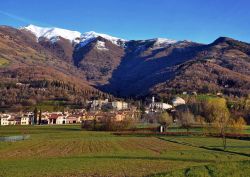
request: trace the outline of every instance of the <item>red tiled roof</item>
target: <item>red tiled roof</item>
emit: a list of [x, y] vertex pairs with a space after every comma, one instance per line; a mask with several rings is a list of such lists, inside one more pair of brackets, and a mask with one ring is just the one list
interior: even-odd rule
[[56, 119], [60, 116], [62, 115], [59, 114], [50, 114], [49, 117], [49, 119]]

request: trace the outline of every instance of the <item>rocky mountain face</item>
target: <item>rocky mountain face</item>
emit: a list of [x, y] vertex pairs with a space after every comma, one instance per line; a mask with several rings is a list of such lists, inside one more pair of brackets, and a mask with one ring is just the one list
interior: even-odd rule
[[124, 50], [122, 47], [112, 43], [112, 42], [100, 36], [95, 39], [83, 47], [81, 47], [81, 44], [76, 45], [72, 59], [73, 59], [74, 65], [81, 69], [85, 74], [88, 81], [96, 85], [97, 86], [108, 83], [109, 79], [112, 78], [113, 72], [120, 65], [122, 58], [124, 54]]
[[51, 68], [62, 75], [70, 81], [74, 78], [77, 80], [75, 84], [81, 83], [86, 87], [93, 89], [92, 86], [102, 91], [118, 96], [126, 97], [131, 96], [144, 96], [148, 94], [158, 94], [163, 95], [169, 93], [177, 93], [186, 91], [190, 92], [194, 91], [203, 93], [212, 92], [221, 92], [240, 96], [249, 94], [250, 86], [250, 44], [227, 38], [219, 38], [212, 43], [207, 45], [188, 41], [177, 41], [159, 38], [146, 40], [131, 40], [129, 41], [103, 34], [92, 32], [83, 33], [55, 28], [40, 28], [32, 25], [24, 28], [18, 29], [7, 27], [1, 27], [0, 56], [3, 63], [0, 70], [10, 70], [24, 66], [27, 68], [37, 67], [44, 68]]
[[151, 90], [152, 93], [163, 94], [170, 92], [195, 91], [203, 93], [211, 93], [222, 92], [229, 95], [238, 95], [236, 96], [248, 95], [250, 92], [250, 51], [250, 45], [246, 43], [238, 41], [233, 39], [221, 37], [219, 38], [211, 44], [203, 46], [201, 49], [196, 52], [194, 57], [189, 61], [176, 66], [175, 72], [175, 76], [166, 82], [166, 81], [157, 85], [153, 88]]
[[184, 41], [179, 42], [171, 44], [165, 44], [164, 47], [155, 47], [156, 42], [157, 44], [157, 39], [153, 40], [139, 41], [129, 41], [126, 45], [125, 51], [125, 55], [123, 56], [122, 61], [118, 68], [113, 72], [113, 76], [110, 80], [110, 82], [102, 87], [106, 91], [112, 90], [115, 94], [125, 96], [130, 95], [134, 96], [143, 95], [147, 94], [150, 88], [154, 87], [157, 84], [169, 80], [175, 76], [175, 66], [190, 60], [194, 57], [195, 51], [199, 49], [202, 45], [190, 42]]

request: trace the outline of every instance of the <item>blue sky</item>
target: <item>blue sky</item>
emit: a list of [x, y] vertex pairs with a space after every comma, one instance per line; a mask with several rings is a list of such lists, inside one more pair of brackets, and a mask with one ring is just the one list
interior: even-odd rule
[[93, 30], [97, 32], [106, 33], [111, 35], [128, 39], [143, 39], [161, 37], [179, 40], [190, 40], [198, 42], [207, 43], [211, 42], [220, 36], [228, 36], [243, 41], [250, 42], [250, 0], [38, 0], [5, 0], [1, 2], [0, 11], [0, 25], [8, 25], [16, 27], [32, 24], [43, 26], [54, 26], [84, 32]]

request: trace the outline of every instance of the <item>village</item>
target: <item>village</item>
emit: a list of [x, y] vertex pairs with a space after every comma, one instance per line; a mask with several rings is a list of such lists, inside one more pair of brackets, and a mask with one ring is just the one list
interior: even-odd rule
[[76, 109], [64, 111], [49, 112], [47, 111], [36, 110], [32, 112], [4, 113], [0, 113], [0, 126], [15, 125], [49, 125], [78, 124], [82, 124], [91, 122], [95, 121], [100, 122], [107, 119], [107, 118], [115, 122], [120, 122], [126, 119], [149, 121], [145, 119], [145, 116], [143, 120], [142, 114], [145, 115], [150, 115], [156, 112], [173, 111], [175, 107], [185, 104], [185, 100], [179, 97], [175, 97], [170, 104], [162, 102], [156, 102], [154, 97], [152, 97], [151, 102], [147, 104], [143, 112], [139, 108], [124, 101], [114, 101], [110, 102], [108, 99], [100, 100], [102, 99], [97, 100], [87, 101], [88, 105], [91, 108], [88, 110], [84, 108], [82, 109]]

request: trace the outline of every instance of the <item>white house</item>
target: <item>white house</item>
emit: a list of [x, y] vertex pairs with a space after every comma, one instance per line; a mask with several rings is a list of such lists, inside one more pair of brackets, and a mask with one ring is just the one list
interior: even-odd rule
[[30, 118], [27, 116], [22, 116], [21, 119], [21, 125], [29, 125], [30, 123]]
[[176, 107], [177, 106], [186, 104], [185, 100], [180, 97], [175, 97], [172, 101], [172, 105]]
[[62, 115], [60, 117], [59, 115], [57, 119], [56, 120], [56, 124], [66, 124], [66, 120], [67, 122], [66, 117], [67, 116]]
[[31, 112], [29, 112], [24, 114], [23, 114], [21, 118], [21, 125], [28, 125], [32, 123], [34, 116], [35, 115]]
[[0, 115], [0, 125], [9, 125], [9, 120], [11, 117], [11, 115], [7, 114], [4, 114]]
[[95, 100], [91, 101], [91, 107], [95, 109], [100, 109], [102, 106], [103, 105], [108, 103], [108, 99], [102, 100], [98, 99], [100, 100]]
[[54, 113], [52, 113], [48, 115], [48, 124], [57, 124], [57, 120], [59, 116], [64, 116], [60, 113], [61, 114]]
[[172, 108], [172, 105], [166, 103], [158, 102], [154, 102], [152, 103], [148, 106], [152, 109], [156, 109], [167, 110]]
[[121, 101], [113, 101], [112, 103], [112, 107], [117, 110], [121, 110], [128, 109], [128, 103]]

